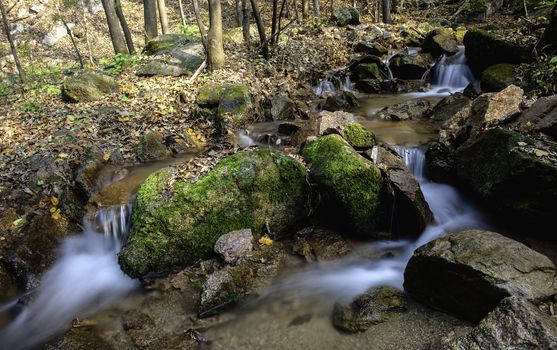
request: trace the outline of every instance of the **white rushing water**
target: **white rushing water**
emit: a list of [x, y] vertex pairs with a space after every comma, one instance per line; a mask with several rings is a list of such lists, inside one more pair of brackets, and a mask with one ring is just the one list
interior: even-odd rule
[[401, 155], [410, 171], [416, 176], [426, 199], [434, 216], [434, 223], [428, 226], [416, 241], [385, 241], [373, 243], [367, 246], [365, 250], [372, 250], [385, 253], [389, 257], [374, 259], [361, 257], [357, 252], [337, 261], [316, 264], [311, 270], [296, 274], [285, 279], [269, 292], [271, 293], [295, 291], [296, 295], [312, 297], [323, 296], [332, 299], [341, 298], [350, 299], [372, 287], [385, 285], [389, 285], [402, 289], [404, 277], [404, 270], [415, 249], [424, 244], [447, 233], [472, 228], [487, 228], [485, 221], [477, 209], [463, 198], [455, 188], [446, 184], [435, 183], [427, 180], [423, 174], [425, 159], [424, 151], [418, 148], [407, 148], [398, 145], [395, 149]]
[[442, 55], [439, 60], [433, 68], [433, 74], [432, 81], [433, 89], [440, 89], [445, 88], [452, 92], [462, 91], [470, 82], [474, 80], [474, 77], [472, 72], [467, 64], [464, 47], [459, 47], [459, 51], [455, 54], [451, 56]]
[[117, 253], [128, 233], [131, 210], [130, 204], [100, 209], [93, 220], [86, 220], [84, 233], [67, 238], [62, 244], [57, 261], [44, 275], [38, 288], [33, 294], [29, 305], [24, 307], [20, 314], [0, 333], [0, 349], [5, 350], [29, 349], [39, 345], [69, 328], [73, 319], [86, 317], [112, 304], [125, 296], [138, 286], [138, 282], [128, 277], [121, 271], [117, 259]]

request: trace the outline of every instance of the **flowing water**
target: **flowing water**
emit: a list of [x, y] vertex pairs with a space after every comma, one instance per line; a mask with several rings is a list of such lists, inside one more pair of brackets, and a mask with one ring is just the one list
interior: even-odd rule
[[455, 92], [462, 91], [474, 78], [473, 74], [466, 62], [466, 59], [464, 47], [462, 45], [457, 53], [451, 56], [442, 55], [440, 59], [433, 68], [432, 85], [437, 89], [447, 88], [451, 92]]

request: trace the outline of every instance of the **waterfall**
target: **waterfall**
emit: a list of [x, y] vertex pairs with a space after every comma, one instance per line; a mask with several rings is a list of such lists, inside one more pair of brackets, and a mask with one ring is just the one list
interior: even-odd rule
[[322, 79], [314, 89], [314, 93], [318, 96], [323, 96], [335, 93], [339, 91], [352, 92], [355, 84], [351, 82], [350, 76], [345, 70], [344, 68], [337, 68], [332, 71], [335, 75]]
[[44, 275], [29, 305], [25, 306], [21, 312], [0, 334], [0, 350], [31, 349], [62, 333], [70, 327], [72, 320], [78, 317], [86, 317], [107, 307], [125, 296], [137, 287], [138, 282], [128, 277], [121, 271], [117, 259], [117, 254], [127, 236], [130, 222], [131, 206], [125, 205], [101, 208], [92, 219], [84, 219], [84, 233], [69, 237], [62, 243], [57, 261]]
[[370, 288], [376, 286], [389, 285], [402, 289], [404, 279], [403, 275], [405, 268], [415, 249], [424, 244], [449, 232], [473, 228], [487, 228], [482, 216], [471, 204], [464, 200], [457, 190], [451, 186], [428, 181], [424, 176], [425, 154], [421, 148], [408, 148], [401, 146], [395, 146], [395, 151], [401, 155], [410, 171], [415, 175], [421, 187], [425, 198], [434, 216], [434, 223], [428, 226], [416, 241], [383, 241], [369, 244], [367, 248], [377, 252], [389, 253], [392, 257], [375, 259], [363, 258], [356, 253], [336, 261], [316, 264], [313, 269], [290, 276], [275, 287], [269, 293], [295, 291], [297, 295], [310, 297], [325, 296], [329, 301], [338, 298], [350, 299]]
[[466, 62], [466, 59], [464, 47], [462, 45], [457, 53], [451, 56], [442, 55], [439, 60], [433, 68], [433, 73], [432, 84], [439, 88], [447, 88], [451, 91], [462, 91], [470, 82], [474, 80], [474, 77]]

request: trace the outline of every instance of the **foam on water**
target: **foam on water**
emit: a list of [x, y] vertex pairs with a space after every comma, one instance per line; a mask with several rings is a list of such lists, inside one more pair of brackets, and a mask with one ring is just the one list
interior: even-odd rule
[[457, 53], [451, 56], [443, 55], [433, 68], [433, 74], [432, 81], [433, 89], [439, 90], [444, 88], [449, 90], [451, 92], [455, 92], [462, 91], [470, 82], [474, 80], [474, 77], [472, 72], [467, 64], [464, 47], [462, 45]]

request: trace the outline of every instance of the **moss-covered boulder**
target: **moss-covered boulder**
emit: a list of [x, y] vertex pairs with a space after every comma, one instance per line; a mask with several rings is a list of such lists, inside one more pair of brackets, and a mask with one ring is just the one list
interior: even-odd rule
[[504, 89], [508, 86], [512, 84], [517, 84], [516, 74], [515, 71], [516, 65], [510, 64], [498, 64], [489, 67], [484, 70], [481, 76], [481, 90], [484, 92], [496, 92], [500, 91]]
[[378, 65], [375, 63], [362, 63], [357, 65], [352, 69], [351, 76], [352, 80], [357, 81], [365, 79], [372, 79], [383, 80], [383, 76]]
[[148, 55], [157, 55], [161, 54], [168, 53], [180, 46], [188, 45], [188, 40], [185, 36], [177, 34], [165, 34], [156, 37], [148, 41], [146, 45], [143, 50], [144, 53]]
[[532, 58], [528, 48], [515, 44], [496, 35], [482, 30], [474, 29], [466, 32], [464, 39], [465, 51], [468, 64], [477, 76], [486, 68], [495, 64], [506, 63], [514, 64], [518, 63], [529, 62]]
[[[155, 41], [156, 45], [152, 42], [156, 39], [149, 42], [147, 46], [146, 51], [158, 56], [154, 59], [145, 63], [136, 71], [136, 75], [143, 77], [158, 76], [191, 76], [197, 70], [204, 60], [204, 52], [202, 44], [198, 42], [189, 43], [179, 35], [179, 40], [165, 40]], [[177, 35], [169, 35], [171, 39]], [[163, 52], [166, 56], [162, 56]], [[162, 36], [167, 37], [168, 35]]]
[[61, 95], [63, 99], [68, 102], [88, 102], [98, 100], [108, 94], [116, 92], [118, 87], [116, 81], [112, 78], [106, 75], [90, 71], [83, 71], [72, 76], [67, 77], [64, 81], [62, 87]]
[[377, 219], [375, 215], [379, 202], [379, 195], [382, 185], [381, 172], [373, 163], [360, 155], [339, 135], [331, 134], [320, 138], [305, 145], [301, 153], [306, 162], [310, 164], [310, 172], [312, 180], [317, 184], [321, 197], [321, 211], [324, 217], [350, 230], [353, 234], [363, 237], [373, 237]]
[[365, 150], [369, 149], [375, 145], [375, 138], [374, 134], [370, 131], [366, 129], [359, 123], [350, 123], [352, 124], [345, 125], [341, 127], [340, 132], [341, 136], [356, 150]]
[[233, 84], [217, 85], [210, 83], [200, 88], [196, 101], [200, 107], [208, 109], [217, 116], [224, 127], [228, 127], [235, 128], [243, 125], [248, 122], [252, 105], [252, 101], [248, 85], [238, 84]]
[[497, 213], [509, 223], [513, 223], [515, 228], [527, 228], [524, 232], [530, 234], [544, 235], [549, 238], [556, 239], [555, 231], [550, 228], [554, 226], [555, 206], [555, 198], [557, 198], [557, 164], [550, 154], [557, 154], [555, 147], [524, 136], [516, 132], [496, 127], [485, 132], [474, 142], [458, 150], [456, 154], [456, 162], [457, 176], [461, 182], [471, 188], [474, 193], [482, 199], [493, 212]]
[[141, 276], [153, 270], [163, 270], [174, 266], [188, 264], [211, 253], [215, 243], [222, 234], [244, 228], [249, 228], [258, 233], [263, 227], [267, 227], [278, 237], [285, 235], [306, 217], [306, 172], [301, 163], [275, 150], [263, 148], [252, 151], [241, 152], [223, 159], [209, 172], [194, 183], [174, 179], [170, 170], [163, 170], [151, 175], [139, 189], [132, 217], [132, 226], [129, 241], [119, 255], [119, 259], [122, 269], [131, 276]]
[[349, 25], [356, 25], [360, 24], [360, 18], [358, 10], [350, 7], [342, 7], [334, 11], [333, 11], [331, 19], [339, 26], [343, 27]]

